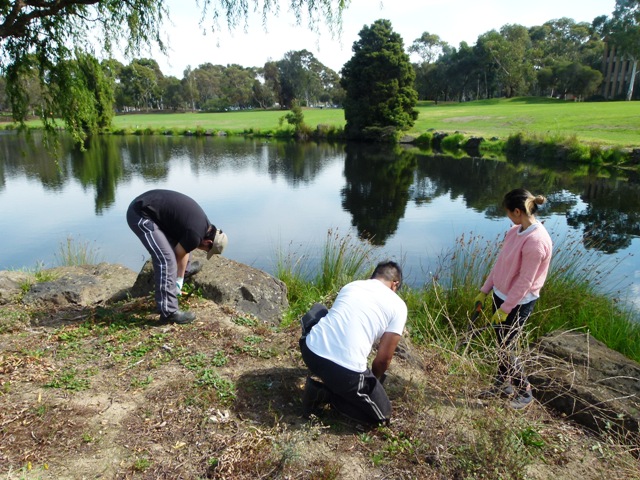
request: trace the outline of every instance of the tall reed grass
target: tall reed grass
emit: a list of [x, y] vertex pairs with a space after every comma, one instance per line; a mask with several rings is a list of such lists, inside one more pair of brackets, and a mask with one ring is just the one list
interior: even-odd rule
[[[533, 341], [545, 334], [558, 329], [584, 331], [630, 358], [640, 362], [640, 323], [637, 313], [620, 301], [622, 289], [601, 293], [601, 284], [605, 278], [611, 275], [620, 261], [613, 261], [593, 250], [585, 251], [581, 246], [580, 239], [566, 238], [555, 241], [554, 254], [547, 281], [541, 292], [541, 297], [528, 324], [527, 339]], [[453, 352], [461, 336], [468, 328], [474, 298], [496, 259], [502, 238], [487, 239], [470, 233], [459, 237], [453, 247], [437, 258], [435, 267], [422, 288], [404, 287], [399, 293], [407, 304], [409, 311], [408, 328], [414, 341], [438, 347]], [[290, 322], [300, 317], [315, 301], [330, 305], [342, 285], [357, 278], [365, 278], [375, 264], [373, 260], [374, 248], [369, 244], [349, 236], [341, 237], [337, 231], [329, 231], [321, 259], [315, 272], [310, 271], [306, 256], [280, 255], [276, 275], [288, 285], [291, 309], [286, 321]]]
[[[640, 321], [636, 312], [620, 300], [624, 289], [611, 286], [605, 291], [601, 290], [604, 279], [610, 278], [621, 261], [604, 256], [595, 249], [585, 251], [581, 246], [581, 239], [567, 237], [555, 241], [554, 252], [548, 278], [541, 292], [541, 297], [528, 324], [528, 339], [532, 341], [554, 330], [579, 330], [587, 332], [613, 349], [636, 361], [640, 361]], [[453, 248], [438, 260], [437, 272], [423, 290], [404, 293], [412, 315], [411, 324], [414, 335], [430, 342], [450, 347], [453, 337], [451, 330], [458, 336], [468, 325], [474, 298], [487, 275], [499, 251], [499, 239], [489, 241], [479, 236], [461, 236]]]
[[322, 250], [322, 255], [317, 263], [317, 268], [313, 269], [312, 255], [308, 252], [301, 253], [293, 249], [291, 244], [287, 252], [279, 251], [277, 257], [276, 276], [287, 285], [290, 308], [284, 319], [285, 325], [293, 323], [311, 307], [316, 302], [330, 306], [341, 287], [347, 283], [357, 279], [367, 278], [375, 266], [375, 257], [376, 247], [367, 242], [349, 234], [343, 236], [336, 230], [329, 229]]
[[90, 264], [98, 264], [101, 260], [101, 256], [95, 247], [91, 245], [88, 241], [82, 241], [75, 239], [71, 236], [68, 236], [66, 241], [60, 243], [58, 251], [55, 255], [58, 265], [63, 266], [76, 266]]

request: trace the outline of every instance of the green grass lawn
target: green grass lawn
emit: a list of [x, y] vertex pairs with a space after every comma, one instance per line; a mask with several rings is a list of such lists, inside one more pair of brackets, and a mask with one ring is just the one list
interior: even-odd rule
[[625, 146], [640, 146], [640, 102], [567, 102], [556, 99], [524, 98], [490, 100], [464, 103], [444, 104], [421, 104], [418, 108], [420, 114], [412, 132], [419, 133], [432, 129], [439, 131], [459, 131], [467, 135], [506, 138], [511, 134], [519, 132], [550, 135], [573, 136], [588, 142]]
[[[504, 140], [510, 135], [518, 132], [577, 138], [586, 142], [627, 147], [640, 147], [640, 102], [568, 102], [545, 98], [522, 97], [513, 99], [497, 99], [463, 103], [434, 104], [430, 102], [422, 102], [418, 105], [419, 117], [409, 134], [418, 135], [432, 129], [438, 131], [453, 132], [458, 131], [468, 136], [497, 137]], [[115, 116], [113, 123], [114, 129], [187, 129], [224, 130], [230, 133], [241, 133], [248, 130], [264, 132], [273, 132], [279, 128], [279, 120], [288, 112], [254, 110], [250, 111], [216, 113], [132, 114]], [[315, 109], [304, 109], [305, 123], [313, 128], [320, 124], [345, 126], [343, 109]]]
[[[250, 129], [264, 131], [272, 131], [278, 129], [280, 118], [287, 114], [286, 110], [273, 111], [255, 110], [246, 111], [215, 113], [186, 113], [164, 114], [135, 114], [119, 115], [114, 118], [113, 124], [114, 128], [126, 128], [179, 129], [194, 129], [198, 127], [205, 129], [224, 130], [231, 132], [242, 132]], [[320, 124], [343, 126], [345, 122], [343, 109], [304, 109], [305, 122], [313, 128]], [[286, 120], [282, 125], [286, 125]]]

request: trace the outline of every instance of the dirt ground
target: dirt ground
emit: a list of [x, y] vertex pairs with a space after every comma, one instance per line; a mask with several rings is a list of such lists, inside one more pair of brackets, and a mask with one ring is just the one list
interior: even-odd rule
[[150, 300], [131, 301], [108, 307], [81, 310], [28, 312], [17, 306], [3, 306], [0, 323], [0, 479], [206, 479], [449, 479], [485, 478], [562, 479], [640, 479], [640, 463], [632, 448], [610, 438], [593, 435], [553, 414], [537, 402], [520, 413], [508, 409], [503, 401], [480, 401], [475, 398], [481, 380], [457, 370], [446, 353], [434, 348], [409, 346], [410, 354], [393, 360], [386, 386], [395, 409], [390, 428], [366, 429], [328, 409], [309, 420], [301, 418], [301, 396], [306, 372], [297, 347], [299, 328], [277, 329], [203, 299], [193, 299], [189, 305], [199, 318], [191, 325], [158, 325]]

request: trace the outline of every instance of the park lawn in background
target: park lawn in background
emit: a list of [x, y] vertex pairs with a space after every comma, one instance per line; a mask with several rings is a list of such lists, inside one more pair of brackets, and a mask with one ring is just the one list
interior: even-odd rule
[[[468, 136], [480, 136], [488, 139], [494, 137], [505, 140], [512, 134], [521, 133], [543, 135], [553, 137], [573, 137], [589, 143], [627, 147], [640, 147], [640, 102], [575, 102], [536, 97], [519, 97], [511, 99], [495, 99], [461, 103], [448, 103], [418, 102], [419, 117], [414, 126], [408, 133], [417, 136], [427, 131], [460, 132]], [[215, 113], [177, 113], [117, 115], [113, 120], [113, 129], [152, 130], [191, 130], [200, 129], [232, 133], [255, 132], [275, 132], [279, 127], [279, 120], [289, 111], [285, 110], [249, 110]], [[345, 123], [343, 108], [304, 108], [304, 122], [314, 130], [318, 124], [343, 127]], [[28, 124], [36, 126], [40, 123], [35, 121]], [[287, 127], [284, 121], [283, 129]]]
[[519, 97], [511, 99], [497, 99], [460, 103], [437, 104], [422, 102], [418, 105], [419, 117], [410, 133], [419, 134], [429, 130], [452, 132], [457, 131], [468, 136], [497, 137], [505, 140], [509, 135], [520, 132], [539, 135], [570, 137], [575, 135], [578, 139], [591, 143], [635, 147], [640, 146], [640, 102], [575, 102], [543, 98]]
[[[167, 129], [193, 129], [200, 128], [208, 130], [235, 132], [254, 131], [274, 131], [279, 128], [280, 119], [287, 114], [289, 110], [247, 110], [230, 112], [210, 113], [172, 113], [150, 114], [135, 114], [117, 115], [113, 120], [113, 129], [139, 129], [150, 128], [154, 130]], [[314, 129], [320, 124], [339, 126], [345, 126], [344, 110], [335, 108], [307, 108], [303, 110], [305, 123]], [[287, 125], [287, 121], [283, 121], [283, 128]]]

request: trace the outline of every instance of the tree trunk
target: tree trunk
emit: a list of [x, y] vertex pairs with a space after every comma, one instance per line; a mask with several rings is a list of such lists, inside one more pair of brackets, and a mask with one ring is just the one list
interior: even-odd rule
[[637, 59], [635, 58], [631, 58], [632, 66], [632, 70], [630, 76], [629, 85], [627, 93], [626, 100], [629, 101], [632, 99], [635, 81], [635, 79], [637, 72]]

